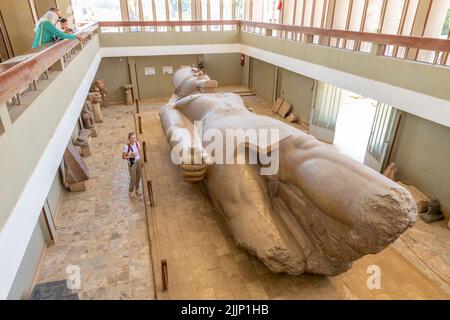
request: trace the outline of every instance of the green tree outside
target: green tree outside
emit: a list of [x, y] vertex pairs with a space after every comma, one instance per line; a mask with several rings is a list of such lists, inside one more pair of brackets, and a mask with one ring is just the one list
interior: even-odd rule
[[450, 7], [447, 12], [447, 13], [443, 26], [442, 30], [441, 35], [446, 36], [448, 35], [450, 28]]

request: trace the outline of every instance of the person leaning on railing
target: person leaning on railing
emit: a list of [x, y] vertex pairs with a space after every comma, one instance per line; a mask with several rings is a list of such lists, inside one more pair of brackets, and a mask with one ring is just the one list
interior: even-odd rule
[[55, 11], [51, 9], [40, 19], [36, 25], [35, 32], [35, 38], [33, 43], [32, 48], [35, 48], [43, 44], [54, 41], [54, 39], [68, 39], [75, 40], [77, 39], [81, 41], [82, 39], [81, 35], [68, 34], [57, 28], [56, 25], [60, 19], [58, 15]]
[[68, 20], [64, 18], [60, 19], [60, 25], [63, 32], [67, 34], [72, 34], [74, 33], [73, 29], [71, 29], [68, 25]]

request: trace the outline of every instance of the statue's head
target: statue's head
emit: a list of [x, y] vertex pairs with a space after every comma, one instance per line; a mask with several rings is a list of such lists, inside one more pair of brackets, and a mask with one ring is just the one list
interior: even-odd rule
[[95, 103], [100, 103], [102, 101], [102, 97], [100, 93], [98, 92], [92, 92], [88, 93], [88, 98], [90, 102]]
[[196, 68], [186, 67], [185, 68], [181, 68], [176, 71], [173, 76], [173, 83], [176, 95], [180, 98], [199, 92], [204, 92], [208, 88], [215, 88], [218, 86], [218, 82], [215, 80], [211, 80], [209, 76], [202, 71]]

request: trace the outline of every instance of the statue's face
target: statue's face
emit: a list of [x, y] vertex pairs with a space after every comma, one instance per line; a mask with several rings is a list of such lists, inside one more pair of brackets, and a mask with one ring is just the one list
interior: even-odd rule
[[206, 78], [206, 77], [203, 72], [199, 71], [201, 72], [199, 72], [193, 75], [195, 76], [197, 80], [201, 80]]

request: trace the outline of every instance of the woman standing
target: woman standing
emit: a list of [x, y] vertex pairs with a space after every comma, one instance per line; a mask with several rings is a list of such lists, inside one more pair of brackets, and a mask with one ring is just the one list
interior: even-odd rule
[[133, 190], [137, 196], [141, 196], [142, 192], [139, 191], [141, 176], [141, 171], [143, 164], [141, 161], [141, 156], [140, 145], [137, 140], [136, 133], [133, 132], [128, 134], [128, 143], [123, 147], [123, 151], [122, 158], [127, 160], [129, 169], [130, 177], [130, 181], [128, 190], [130, 197], [134, 197]]
[[50, 10], [40, 19], [36, 25], [35, 32], [35, 38], [33, 43], [32, 48], [35, 48], [41, 45], [46, 43], [51, 42], [55, 39], [68, 39], [75, 40], [77, 39], [81, 41], [82, 39], [81, 35], [66, 34], [56, 27], [56, 24], [60, 21], [57, 13], [51, 10]]

